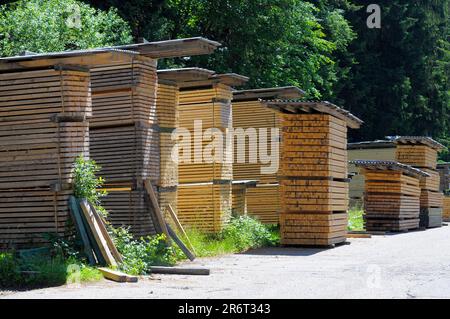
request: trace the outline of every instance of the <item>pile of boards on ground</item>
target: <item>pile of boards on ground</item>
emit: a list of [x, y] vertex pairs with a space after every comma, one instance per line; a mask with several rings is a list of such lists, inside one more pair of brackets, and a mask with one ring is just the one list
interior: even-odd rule
[[214, 233], [220, 232], [231, 216], [232, 200], [232, 185], [233, 173], [231, 154], [232, 150], [223, 138], [223, 152], [211, 152], [210, 146], [216, 138], [217, 134], [226, 137], [227, 131], [233, 128], [231, 103], [232, 97], [232, 88], [244, 84], [248, 78], [235, 74], [213, 74], [204, 78], [189, 82], [179, 83], [179, 127], [190, 134], [189, 138], [193, 142], [186, 145], [188, 156], [180, 158], [178, 170], [179, 174], [177, 213], [179, 219], [183, 226], [194, 228], [205, 232]]
[[49, 54], [34, 54], [0, 59], [0, 204], [0, 249], [17, 249], [37, 247], [46, 244], [45, 233], [64, 234], [68, 217], [68, 196], [72, 194], [72, 170], [75, 159], [80, 155], [87, 159], [89, 155], [89, 119], [91, 115], [91, 100], [89, 67], [115, 56], [116, 60], [126, 59], [126, 54], [107, 49], [64, 52]]
[[[290, 99], [302, 97], [303, 91], [296, 87], [277, 87], [269, 88], [233, 91], [233, 125], [235, 132], [239, 133], [234, 141], [234, 149], [233, 178], [235, 182], [252, 180], [257, 182], [257, 186], [246, 189], [245, 183], [233, 183], [233, 201], [237, 206], [233, 205], [233, 211], [240, 215], [245, 210], [250, 215], [267, 224], [277, 224], [279, 220], [279, 213], [280, 209], [279, 194], [278, 169], [271, 170], [272, 165], [261, 158], [257, 159], [262, 151], [268, 154], [280, 156], [278, 135], [281, 121], [280, 113], [263, 106], [261, 99]], [[242, 197], [245, 192], [246, 206], [242, 205], [238, 199]], [[256, 140], [259, 134], [260, 139], [266, 136], [267, 144]], [[277, 135], [273, 136], [275, 131]]]
[[364, 217], [365, 227], [366, 231], [404, 231], [419, 228], [420, 196], [421, 191], [420, 186], [420, 180], [430, 175], [420, 170], [404, 164], [393, 161], [361, 160], [355, 160], [350, 162], [358, 167], [362, 168], [362, 173], [365, 177], [365, 192], [364, 201], [365, 213]]
[[328, 102], [304, 101], [275, 100], [262, 102], [265, 106], [279, 111], [282, 117], [281, 128], [282, 151], [279, 176], [281, 189], [280, 194], [281, 210], [280, 214], [281, 234], [281, 243], [285, 245], [297, 245], [330, 246], [346, 241], [347, 225], [348, 193], [347, 150], [347, 127], [359, 128], [362, 122], [350, 113]]
[[420, 226], [428, 228], [437, 227], [441, 227], [442, 223], [443, 203], [443, 195], [440, 191], [440, 173], [436, 170], [437, 164], [437, 153], [446, 147], [429, 137], [415, 136], [397, 136], [392, 139], [397, 144], [396, 153], [397, 161], [414, 167], [426, 172], [429, 176], [421, 179], [420, 184], [421, 191], [420, 198]]

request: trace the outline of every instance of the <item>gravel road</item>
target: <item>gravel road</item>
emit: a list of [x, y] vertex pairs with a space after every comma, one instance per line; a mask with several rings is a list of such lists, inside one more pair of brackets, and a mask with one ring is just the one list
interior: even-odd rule
[[450, 298], [450, 226], [436, 229], [384, 236], [375, 236], [370, 239], [349, 239], [350, 244], [331, 249], [279, 248], [261, 249], [242, 254], [228, 255], [216, 258], [204, 258], [182, 265], [208, 267], [212, 270], [210, 276], [191, 276], [157, 275], [143, 278], [136, 284], [119, 284], [104, 280], [99, 282], [84, 285], [80, 288], [66, 286], [21, 292], [0, 292], [0, 298], [182, 298], [358, 298]]

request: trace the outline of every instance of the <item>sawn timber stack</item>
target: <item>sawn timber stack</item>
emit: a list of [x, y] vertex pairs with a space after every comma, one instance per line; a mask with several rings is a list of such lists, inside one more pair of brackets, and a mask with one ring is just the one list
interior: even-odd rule
[[[267, 224], [277, 224], [279, 220], [280, 205], [279, 200], [279, 193], [278, 170], [270, 171], [271, 163], [262, 163], [259, 153], [264, 145], [259, 141], [252, 140], [242, 133], [239, 138], [234, 139], [234, 153], [233, 176], [234, 181], [254, 180], [259, 184], [246, 191], [246, 208], [248, 214]], [[235, 130], [242, 130], [242, 132], [257, 135], [261, 138], [261, 133], [265, 131], [267, 143], [265, 153], [273, 155], [275, 150], [278, 154], [278, 163], [280, 163], [281, 150], [278, 135], [273, 136], [274, 132], [278, 134], [280, 128], [281, 118], [279, 113], [263, 106], [261, 99], [291, 99], [303, 97], [304, 92], [296, 87], [277, 87], [269, 88], [233, 91], [233, 125]], [[233, 191], [233, 201], [239, 203], [234, 197], [239, 197], [241, 193], [241, 188], [235, 187]], [[238, 154], [240, 150], [245, 154], [244, 158]], [[233, 210], [238, 211], [238, 207], [233, 207]]]
[[396, 155], [398, 161], [412, 166], [426, 172], [429, 176], [421, 179], [420, 186], [421, 190], [420, 201], [420, 226], [428, 228], [437, 227], [441, 227], [442, 223], [443, 203], [443, 194], [440, 190], [440, 175], [436, 168], [437, 164], [437, 153], [446, 147], [429, 137], [417, 136], [397, 136], [392, 139], [397, 145], [397, 150]]
[[430, 175], [420, 170], [398, 162], [392, 161], [362, 160], [355, 160], [350, 163], [362, 168], [362, 172], [365, 177], [365, 216], [364, 214], [365, 228], [368, 231], [404, 231], [419, 228], [420, 201], [420, 180]]
[[282, 151], [280, 169], [280, 196], [281, 210], [280, 214], [281, 234], [281, 244], [288, 245], [332, 246], [346, 241], [347, 225], [348, 194], [347, 161], [347, 127], [359, 128], [362, 122], [350, 113], [328, 102], [275, 100], [263, 102], [265, 106], [279, 111], [282, 117], [281, 128]]
[[[241, 85], [249, 79], [235, 74], [213, 74], [202, 80], [185, 82], [179, 85], [179, 127], [190, 133], [190, 142], [182, 152], [189, 155], [179, 161], [179, 177], [177, 215], [184, 227], [197, 228], [205, 232], [215, 233], [220, 232], [231, 216], [232, 204], [232, 181], [233, 177], [231, 153], [232, 149], [226, 141], [227, 131], [233, 128], [231, 103], [232, 97], [232, 88]], [[222, 151], [213, 146], [214, 152], [208, 151], [214, 141], [219, 141]], [[223, 136], [222, 143], [217, 135]], [[218, 132], [206, 136], [208, 132]]]

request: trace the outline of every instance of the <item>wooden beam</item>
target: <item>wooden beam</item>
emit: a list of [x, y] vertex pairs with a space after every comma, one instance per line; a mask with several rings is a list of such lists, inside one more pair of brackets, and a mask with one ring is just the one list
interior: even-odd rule
[[195, 250], [191, 242], [190, 241], [188, 236], [179, 220], [172, 207], [170, 206], [172, 205], [168, 205], [167, 208], [169, 214], [174, 222], [176, 226], [180, 232], [184, 237], [193, 253], [196, 254]]
[[173, 267], [151, 266], [150, 269], [151, 273], [158, 274], [166, 274], [185, 275], [210, 275], [210, 270], [205, 268], [191, 268]]
[[98, 244], [101, 253], [105, 260], [108, 265], [113, 266], [118, 266], [109, 248], [106, 240], [103, 235], [102, 231], [93, 211], [87, 201], [85, 199], [80, 201], [80, 205], [87, 221], [90, 227], [90, 229], [93, 235], [95, 240]]
[[122, 272], [117, 271], [106, 268], [98, 268], [98, 269], [102, 274], [105, 278], [116, 282], [125, 283], [134, 283], [138, 282], [138, 277], [129, 275]]
[[165, 234], [166, 237], [168, 242], [170, 242], [170, 237], [168, 229], [165, 221], [160, 209], [157, 198], [150, 180], [144, 180], [144, 185], [148, 195], [149, 195], [150, 201], [153, 207], [154, 214], [156, 215], [161, 231]]

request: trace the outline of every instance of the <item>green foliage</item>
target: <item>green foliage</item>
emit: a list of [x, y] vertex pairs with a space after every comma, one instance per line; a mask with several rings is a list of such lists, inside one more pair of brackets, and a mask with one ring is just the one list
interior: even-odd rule
[[106, 216], [106, 211], [101, 207], [100, 198], [108, 194], [103, 190], [98, 189], [103, 185], [104, 181], [101, 177], [96, 176], [100, 169], [100, 165], [99, 167], [94, 160], [86, 160], [81, 154], [76, 160], [74, 164], [73, 173], [73, 182], [74, 196], [78, 198], [85, 198], [96, 207], [97, 211], [102, 214]]
[[231, 220], [219, 235], [219, 238], [223, 240], [231, 240], [234, 244], [236, 251], [243, 251], [252, 248], [257, 248], [265, 246], [271, 246], [276, 244], [277, 240], [265, 225], [264, 225], [257, 220], [248, 216], [239, 216], [231, 219]]
[[279, 242], [279, 231], [276, 226], [269, 226], [261, 224], [260, 222], [250, 217], [244, 216], [239, 217], [234, 217], [221, 233], [216, 235], [203, 233], [195, 229], [188, 229], [187, 234], [196, 252], [199, 257], [208, 257], [232, 253], [237, 253], [245, 251], [252, 248], [257, 248], [267, 246], [276, 246]]
[[11, 253], [0, 253], [0, 287], [8, 288], [13, 286], [20, 281], [20, 271], [13, 254]]
[[367, 1], [355, 0], [354, 2], [360, 5], [360, 9], [348, 13], [347, 18], [351, 21], [358, 35], [358, 40], [353, 42], [350, 51], [358, 63], [353, 65], [349, 79], [343, 82], [342, 89], [337, 94], [347, 108], [362, 118], [366, 122], [361, 130], [352, 132], [352, 139], [359, 140], [382, 138], [387, 135], [424, 135], [445, 138], [450, 128], [450, 102], [449, 73], [450, 69], [449, 14], [450, 1], [430, 1], [426, 0], [414, 1], [386, 1], [381, 4], [382, 16], [381, 29], [368, 29], [366, 25], [367, 15], [366, 11]]
[[362, 209], [358, 208], [353, 208], [348, 211], [348, 230], [353, 231], [360, 231], [364, 230], [364, 223], [363, 216], [364, 212]]
[[8, 288], [12, 289], [31, 288], [54, 286], [65, 284], [75, 274], [67, 272], [71, 267], [80, 271], [77, 275], [81, 282], [98, 280], [102, 278], [101, 273], [96, 269], [88, 266], [72, 258], [65, 259], [61, 256], [49, 256], [45, 254], [35, 254], [19, 257], [12, 253], [2, 253], [0, 256], [0, 288]]
[[95, 9], [84, 3], [74, 0], [20, 0], [7, 5], [0, 6], [0, 55], [5, 56], [16, 55], [25, 50], [36, 52], [50, 52], [77, 49], [83, 49], [131, 43], [132, 39], [130, 28], [124, 20], [118, 16], [117, 10], [111, 9], [105, 12]]
[[123, 255], [123, 264], [119, 265], [120, 270], [132, 275], [142, 275], [148, 273], [150, 266], [155, 265], [166, 266], [175, 265], [177, 253], [174, 247], [167, 246], [164, 234], [162, 235], [150, 236], [146, 238], [134, 239], [128, 230], [124, 228], [113, 229], [113, 238], [118, 250]]

